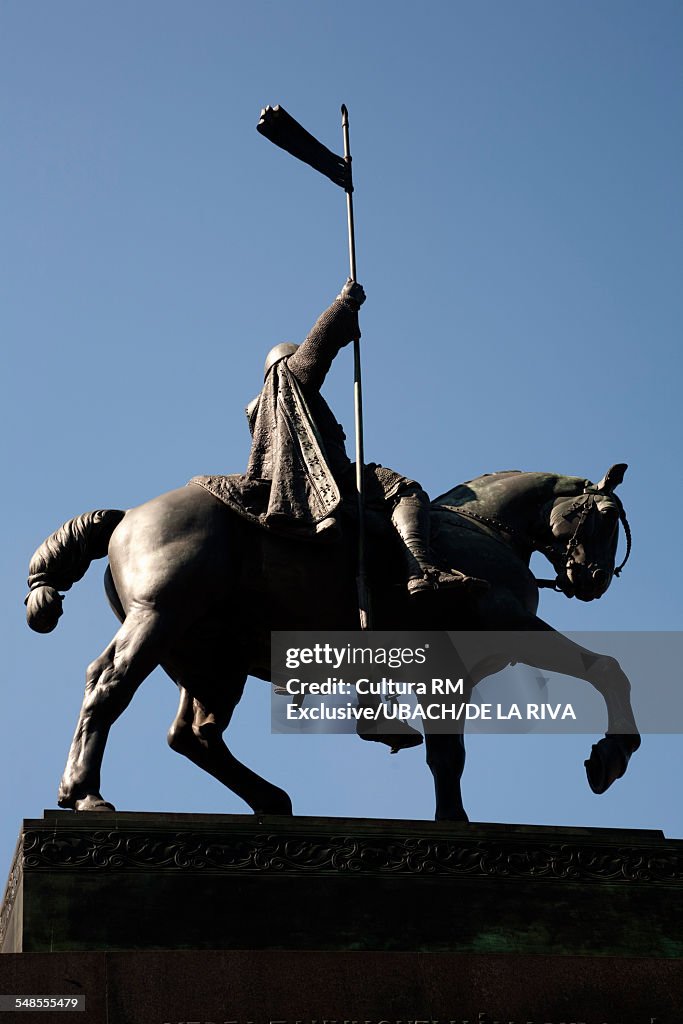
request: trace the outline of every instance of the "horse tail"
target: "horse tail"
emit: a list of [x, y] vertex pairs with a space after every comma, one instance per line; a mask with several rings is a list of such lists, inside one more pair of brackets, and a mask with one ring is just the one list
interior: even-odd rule
[[97, 510], [83, 514], [68, 521], [46, 539], [35, 552], [30, 562], [28, 583], [29, 593], [25, 601], [27, 608], [27, 621], [30, 628], [41, 633], [48, 633], [55, 628], [62, 613], [62, 596], [59, 591], [65, 591], [84, 576], [92, 560], [104, 557], [107, 553], [109, 541], [114, 531], [125, 515], [122, 510]]

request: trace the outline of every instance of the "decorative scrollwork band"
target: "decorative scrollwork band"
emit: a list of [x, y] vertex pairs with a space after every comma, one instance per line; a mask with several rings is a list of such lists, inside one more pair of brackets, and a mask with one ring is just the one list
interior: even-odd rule
[[644, 847], [623, 847], [582, 841], [542, 842], [519, 837], [511, 839], [414, 837], [397, 835], [309, 834], [260, 831], [168, 831], [112, 829], [91, 830], [61, 828], [57, 831], [27, 831], [23, 839], [23, 870], [60, 869], [85, 869], [118, 871], [155, 869], [210, 872], [335, 873], [483, 878], [542, 879], [586, 882], [683, 884], [683, 849]]

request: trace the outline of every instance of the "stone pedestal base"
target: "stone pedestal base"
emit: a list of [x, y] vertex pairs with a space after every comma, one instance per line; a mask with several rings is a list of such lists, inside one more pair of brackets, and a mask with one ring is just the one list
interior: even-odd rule
[[680, 1024], [683, 1001], [682, 965], [674, 960], [528, 955], [422, 953], [237, 951], [106, 953], [13, 954], [0, 958], [0, 992], [85, 995], [85, 1014], [25, 1012], [4, 1018], [28, 1024], [49, 1024], [54, 1021], [90, 1024], [355, 1024], [568, 1024]]
[[[46, 812], [44, 819], [25, 820], [0, 917], [0, 994], [86, 995], [86, 1024], [220, 1024], [229, 1020], [238, 1024], [427, 1021], [516, 1024], [680, 1024], [683, 1020], [683, 844], [653, 832], [392, 821], [237, 816]], [[6, 1019], [50, 1021], [55, 1013], [28, 1013]]]

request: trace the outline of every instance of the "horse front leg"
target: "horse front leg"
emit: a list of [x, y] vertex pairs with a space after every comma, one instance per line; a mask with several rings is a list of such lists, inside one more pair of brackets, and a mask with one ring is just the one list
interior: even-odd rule
[[570, 640], [536, 617], [523, 628], [529, 632], [517, 632], [513, 634], [514, 660], [543, 669], [554, 671], [586, 680], [600, 693], [606, 704], [608, 720], [606, 735], [592, 747], [591, 755], [585, 764], [589, 785], [595, 794], [602, 794], [626, 772], [631, 755], [639, 748], [641, 742], [630, 699], [631, 683], [615, 657], [595, 653]]
[[100, 773], [106, 743], [111, 726], [127, 707], [138, 687], [159, 662], [161, 627], [157, 613], [150, 609], [133, 609], [107, 648], [87, 669], [85, 693], [76, 729], [59, 789], [58, 806], [81, 811], [105, 811], [114, 809], [113, 805], [104, 800], [100, 792]]
[[592, 746], [590, 757], [584, 762], [590, 788], [597, 794], [602, 794], [619, 778], [625, 774], [632, 754], [641, 746], [641, 740], [635, 720], [630, 698], [631, 684], [616, 658], [609, 656], [597, 656], [588, 673], [588, 680], [604, 698], [608, 714], [608, 725], [606, 735]]

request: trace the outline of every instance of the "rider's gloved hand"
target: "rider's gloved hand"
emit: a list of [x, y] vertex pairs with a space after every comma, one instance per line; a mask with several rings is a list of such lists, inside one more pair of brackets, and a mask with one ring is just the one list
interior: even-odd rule
[[357, 312], [366, 299], [365, 291], [361, 285], [350, 278], [348, 278], [342, 289], [338, 298], [347, 303], [353, 310]]

